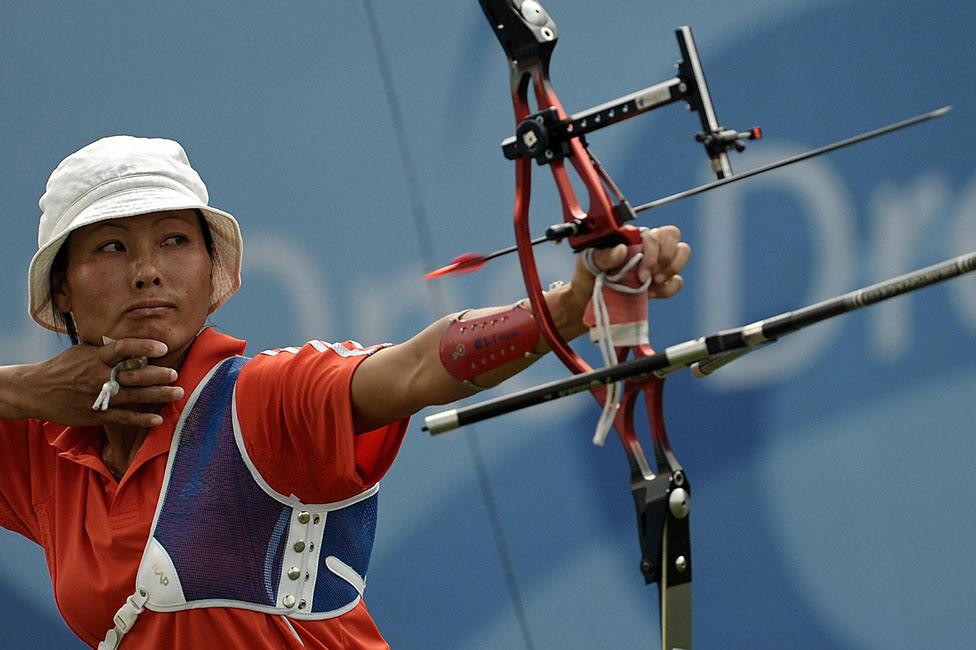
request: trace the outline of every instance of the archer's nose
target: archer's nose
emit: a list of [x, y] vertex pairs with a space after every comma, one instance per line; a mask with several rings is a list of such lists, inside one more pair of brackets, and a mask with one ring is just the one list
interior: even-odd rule
[[161, 286], [161, 276], [158, 267], [153, 259], [145, 258], [140, 258], [133, 261], [133, 288], [136, 290], [143, 290], [155, 286]]
[[151, 285], [154, 286], [160, 286], [161, 281], [157, 274], [152, 276], [153, 277], [137, 278], [135, 282], [135, 288], [139, 290], [143, 289]]

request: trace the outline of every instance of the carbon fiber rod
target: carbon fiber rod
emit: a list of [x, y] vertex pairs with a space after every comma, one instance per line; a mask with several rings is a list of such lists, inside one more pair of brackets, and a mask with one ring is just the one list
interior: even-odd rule
[[976, 270], [976, 250], [942, 262], [829, 299], [740, 327], [726, 330], [671, 346], [658, 353], [609, 367], [586, 372], [469, 406], [439, 412], [426, 417], [423, 429], [435, 435], [463, 426], [556, 399], [595, 389], [610, 383], [655, 372], [663, 375], [711, 357], [762, 346], [783, 336], [828, 319], [914, 291]]
[[945, 106], [938, 109], [922, 114], [870, 131], [750, 170], [736, 174], [633, 207], [635, 213], [653, 209], [760, 174], [793, 164], [842, 148], [884, 135], [924, 122], [941, 117], [951, 110], [952, 106]]

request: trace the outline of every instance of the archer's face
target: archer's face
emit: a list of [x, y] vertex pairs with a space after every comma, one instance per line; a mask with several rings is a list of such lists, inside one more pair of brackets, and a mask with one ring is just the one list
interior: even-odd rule
[[171, 351], [167, 358], [180, 358], [206, 320], [209, 310], [212, 284], [211, 277], [212, 267], [196, 212], [192, 210], [159, 212], [95, 223], [72, 232], [67, 241], [67, 268], [62, 282], [55, 278], [55, 303], [60, 310], [72, 313], [80, 339], [88, 344], [101, 345], [103, 336], [114, 338], [148, 338], [165, 342]]

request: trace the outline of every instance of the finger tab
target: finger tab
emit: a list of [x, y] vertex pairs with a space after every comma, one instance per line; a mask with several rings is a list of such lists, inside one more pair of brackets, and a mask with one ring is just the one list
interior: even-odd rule
[[145, 367], [148, 363], [147, 357], [139, 357], [137, 358], [132, 358], [126, 359], [117, 364], [117, 371], [127, 371], [134, 370]]

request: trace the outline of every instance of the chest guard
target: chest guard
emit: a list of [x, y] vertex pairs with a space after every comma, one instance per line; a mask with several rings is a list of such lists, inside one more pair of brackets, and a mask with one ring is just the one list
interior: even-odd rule
[[152, 528], [137, 575], [136, 590], [115, 616], [115, 625], [98, 649], [116, 648], [143, 608], [164, 612], [206, 607], [237, 607], [300, 619], [321, 619], [339, 616], [353, 609], [361, 600], [375, 531], [378, 484], [351, 499], [327, 504], [307, 504], [274, 491], [258, 473], [246, 451], [236, 415], [235, 388], [238, 375], [248, 358], [234, 356], [218, 364], [200, 384], [186, 405], [176, 429]]

